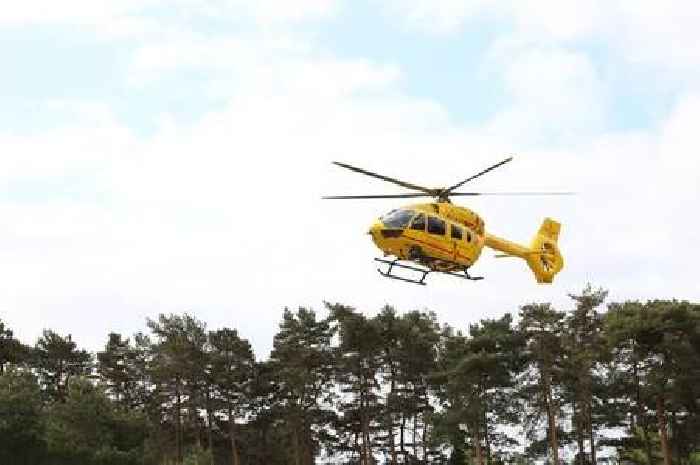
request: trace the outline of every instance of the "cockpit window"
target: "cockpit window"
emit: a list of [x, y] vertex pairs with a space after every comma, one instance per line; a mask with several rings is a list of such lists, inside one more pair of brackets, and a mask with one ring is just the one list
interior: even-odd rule
[[415, 212], [411, 210], [406, 210], [401, 209], [397, 210], [393, 210], [381, 218], [382, 223], [388, 228], [405, 228], [415, 213]]
[[423, 213], [419, 213], [419, 214], [415, 216], [415, 217], [411, 223], [411, 229], [416, 230], [424, 231], [425, 229], [426, 221], [425, 214]]

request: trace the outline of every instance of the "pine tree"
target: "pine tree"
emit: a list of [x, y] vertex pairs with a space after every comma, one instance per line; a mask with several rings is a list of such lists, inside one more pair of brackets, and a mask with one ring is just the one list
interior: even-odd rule
[[518, 403], [513, 401], [516, 396], [516, 383], [515, 374], [521, 372], [524, 361], [522, 354], [525, 342], [520, 332], [512, 327], [512, 318], [509, 313], [497, 320], [485, 319], [477, 325], [471, 325], [467, 348], [469, 355], [458, 368], [467, 378], [472, 380], [476, 388], [479, 410], [481, 414], [477, 431], [482, 428], [487, 460], [491, 462], [493, 447], [501, 448], [509, 448], [517, 444], [517, 440], [503, 431], [499, 431], [497, 426], [512, 425], [519, 423], [520, 417], [520, 409]]
[[106, 388], [106, 392], [118, 403], [127, 408], [144, 408], [149, 392], [146, 367], [148, 362], [150, 342], [146, 336], [137, 333], [134, 344], [129, 338], [125, 339], [118, 333], [110, 333], [104, 350], [97, 353], [97, 371]]
[[25, 360], [28, 354], [29, 350], [15, 338], [14, 338], [12, 330], [0, 319], [0, 376], [4, 373], [7, 366], [11, 364], [17, 364]]
[[[516, 381], [515, 374], [521, 371], [523, 361], [521, 355], [524, 341], [520, 333], [512, 327], [512, 317], [508, 314], [498, 320], [482, 320], [479, 324], [470, 326], [470, 333], [468, 337], [448, 330], [444, 335], [447, 339], [443, 344], [441, 359], [442, 376], [437, 379], [444, 388], [441, 395], [447, 413], [441, 419], [453, 428], [452, 439], [461, 437], [454, 429], [467, 424], [475, 462], [480, 465], [492, 461], [494, 450], [507, 449], [517, 444], [517, 440], [504, 432], [500, 426], [517, 424], [520, 418], [519, 407], [516, 397]], [[460, 450], [461, 443], [454, 448]]]
[[289, 444], [289, 465], [313, 465], [314, 459], [328, 435], [327, 429], [334, 417], [332, 406], [333, 392], [333, 369], [334, 357], [331, 341], [333, 330], [327, 321], [317, 319], [315, 312], [301, 307], [296, 313], [285, 309], [279, 332], [274, 336], [273, 349], [270, 358], [270, 366], [274, 370], [278, 410], [283, 420], [280, 425]]
[[198, 410], [202, 403], [201, 395], [205, 378], [205, 348], [207, 335], [204, 323], [187, 314], [166, 316], [161, 314], [157, 321], [147, 319], [147, 324], [157, 340], [152, 347], [152, 359], [149, 372], [156, 388], [155, 400], [159, 406], [164, 406], [163, 418], [172, 422], [175, 435], [175, 457], [178, 464], [183, 461], [187, 433], [194, 438], [195, 445], [201, 449], [201, 420]]
[[386, 305], [375, 319], [379, 333], [381, 349], [381, 367], [383, 379], [389, 386], [384, 403], [383, 415], [380, 420], [382, 428], [386, 429], [390, 465], [398, 465], [398, 452], [396, 446], [396, 431], [401, 413], [400, 379], [399, 352], [401, 350], [400, 335], [403, 325], [394, 308]]
[[43, 408], [40, 389], [37, 380], [31, 372], [10, 368], [0, 376], [0, 463], [4, 464], [25, 465], [41, 464], [46, 452], [45, 429], [43, 418], [45, 413]]
[[[215, 402], [219, 404], [226, 416], [228, 425], [227, 429], [232, 461], [232, 465], [240, 465], [240, 455], [236, 422], [236, 418], [245, 414], [247, 403], [251, 397], [250, 390], [255, 362], [252, 350], [248, 341], [241, 338], [236, 330], [225, 328], [209, 333], [209, 350], [210, 368], [209, 377]], [[207, 409], [210, 448], [212, 447], [211, 416], [212, 408], [208, 401]]]
[[142, 413], [121, 407], [112, 402], [102, 389], [85, 378], [74, 377], [69, 383], [66, 389], [64, 401], [52, 404], [47, 413], [47, 428], [46, 437], [50, 459], [49, 463], [57, 465], [91, 465], [95, 464], [144, 465], [144, 441], [146, 433], [146, 418]]
[[269, 361], [256, 363], [253, 370], [253, 376], [249, 387], [248, 412], [250, 418], [241, 437], [243, 457], [242, 455], [242, 463], [253, 465], [285, 465], [289, 463], [288, 452], [290, 448], [288, 435], [284, 428], [286, 408], [281, 387], [278, 383], [279, 378], [275, 372], [275, 365]]
[[603, 323], [602, 317], [596, 310], [603, 303], [607, 295], [607, 291], [600, 289], [594, 290], [589, 284], [580, 295], [569, 294], [576, 303], [576, 307], [566, 318], [566, 328], [563, 336], [566, 356], [564, 382], [572, 410], [572, 420], [578, 448], [578, 465], [586, 465], [585, 441], [589, 442], [591, 464], [596, 464], [596, 451], [595, 428], [598, 422], [594, 416], [601, 404], [596, 396], [602, 385], [601, 375], [603, 371], [602, 363], [607, 357], [604, 352]]
[[434, 314], [416, 311], [412, 311], [402, 315], [398, 354], [399, 360], [399, 379], [402, 390], [400, 438], [403, 451], [404, 439], [408, 420], [412, 420], [411, 437], [412, 454], [410, 459], [426, 461], [428, 457], [428, 442], [430, 423], [430, 418], [433, 412], [433, 407], [430, 402], [431, 392], [431, 377], [437, 368], [436, 362], [440, 336], [439, 327]]
[[[454, 369], [468, 356], [466, 337], [459, 331], [447, 325], [442, 329], [440, 336], [439, 351], [437, 358], [437, 370], [433, 373], [431, 380], [433, 387], [443, 410], [433, 418], [434, 437], [441, 440], [452, 450], [450, 457], [449, 464], [454, 465], [466, 463], [469, 449], [475, 445], [470, 438], [471, 426], [467, 430], [466, 426], [471, 423], [472, 427], [474, 422], [470, 415], [469, 402], [473, 397], [472, 386], [465, 386], [458, 377], [453, 376]], [[474, 450], [474, 457], [478, 452]]]
[[338, 305], [329, 306], [333, 319], [337, 321], [340, 340], [336, 360], [336, 373], [335, 378], [343, 395], [343, 400], [340, 405], [340, 417], [337, 424], [337, 428], [344, 443], [343, 449], [357, 454], [360, 465], [369, 465], [374, 463], [374, 453], [379, 439], [376, 434], [379, 429], [381, 406], [379, 391], [379, 372], [381, 368], [381, 351], [382, 345], [380, 327], [373, 321], [349, 307]]
[[[564, 351], [562, 344], [562, 336], [564, 321], [564, 313], [555, 310], [550, 304], [529, 304], [521, 307], [519, 328], [525, 340], [526, 346], [526, 363], [524, 373], [523, 393], [534, 409], [533, 420], [537, 420], [543, 412], [546, 416], [547, 424], [548, 448], [552, 464], [559, 464], [559, 456], [560, 434], [558, 420], [561, 402], [560, 389]], [[536, 425], [531, 421], [531, 425]]]
[[631, 403], [636, 404], [637, 418], [634, 424], [641, 424], [648, 463], [653, 463], [650, 425], [651, 419], [645, 412], [654, 412], [656, 427], [658, 432], [665, 465], [672, 465], [674, 448], [680, 460], [687, 460], [694, 444], [698, 443], [697, 437], [690, 437], [688, 442], [681, 446], [679, 439], [669, 435], [669, 410], [671, 414], [672, 423], [676, 423], [675, 435], [683, 431], [684, 427], [690, 425], [693, 430], [698, 409], [696, 399], [700, 398], [700, 367], [697, 361], [700, 357], [700, 307], [687, 302], [669, 301], [650, 301], [645, 304], [630, 302], [611, 305], [606, 318], [606, 332], [611, 344], [627, 368], [632, 372], [633, 386]]
[[71, 378], [89, 374], [91, 369], [92, 356], [84, 350], [79, 350], [70, 335], [63, 337], [50, 330], [44, 330], [43, 335], [37, 342], [33, 352], [33, 363], [37, 370], [38, 376], [45, 393], [51, 400], [64, 402], [66, 388]]

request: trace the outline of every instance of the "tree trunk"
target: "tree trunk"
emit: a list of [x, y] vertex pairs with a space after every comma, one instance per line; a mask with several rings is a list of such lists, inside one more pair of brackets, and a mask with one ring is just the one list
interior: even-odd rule
[[235, 419], [233, 415], [233, 410], [231, 405], [229, 402], [228, 409], [229, 437], [231, 450], [232, 460], [232, 465], [240, 465], [240, 459], [238, 451], [235, 430]]
[[214, 465], [213, 437], [212, 430], [212, 422], [211, 399], [211, 394], [207, 386], [206, 395], [206, 404], [207, 426], [207, 431], [208, 447], [210, 454], [211, 459], [210, 461], [210, 465]]
[[61, 359], [58, 364], [58, 368], [56, 376], [56, 385], [57, 397], [60, 402], [65, 402], [65, 393], [64, 389], [67, 382], [67, 379], [65, 384], [62, 380], [63, 376], [63, 362]]
[[293, 447], [294, 461], [294, 465], [301, 465], [300, 448], [299, 432], [297, 427], [293, 427]]
[[355, 433], [354, 436], [354, 442], [355, 450], [357, 453], [360, 460], [360, 463], [362, 463], [362, 450], [359, 443], [358, 433]]
[[556, 425], [556, 415], [553, 404], [549, 374], [546, 370], [543, 374], [544, 380], [545, 399], [549, 426], [550, 447], [552, 456], [552, 463], [555, 465], [559, 465], [559, 458], [558, 443]]
[[196, 437], [196, 445], [198, 450], [202, 450], [202, 442], [201, 438], [202, 436], [202, 431], [200, 418], [197, 409], [197, 405], [195, 399], [197, 399], [197, 391], [193, 391], [190, 401], [191, 407], [190, 417], [193, 424], [193, 429], [195, 433]]
[[405, 444], [405, 438], [406, 418], [403, 411], [402, 413], [402, 421], [400, 429], [400, 450], [402, 459], [402, 463], [405, 463], [406, 459]]
[[262, 463], [264, 464], [268, 463], [269, 459], [271, 455], [269, 449], [267, 445], [268, 444], [267, 437], [269, 425], [263, 427], [261, 434], [261, 442], [263, 454], [263, 458]]
[[677, 457], [679, 462], [683, 453], [681, 449], [681, 443], [685, 442], [679, 433], [677, 426], [676, 415], [676, 410], [674, 409], [671, 413], [671, 433], [674, 440], [673, 447], [676, 451], [672, 450], [672, 457], [675, 452], [675, 457]]
[[301, 423], [301, 431], [303, 431], [303, 435], [301, 441], [302, 447], [302, 451], [301, 456], [303, 465], [314, 465], [314, 460], [312, 446], [311, 430], [306, 421], [307, 416], [305, 411], [302, 416]]
[[183, 461], [182, 429], [181, 408], [181, 403], [180, 384], [179, 380], [176, 380], [176, 440], [177, 462], [180, 465]]
[[643, 407], [641, 399], [641, 390], [638, 369], [638, 364], [636, 360], [632, 364], [633, 370], [633, 374], [635, 385], [636, 408], [637, 412], [637, 426], [641, 423], [644, 434], [644, 441], [645, 451], [647, 458], [647, 463], [652, 464], [654, 463], [651, 443], [649, 435], [649, 427], [646, 415], [644, 415]]
[[418, 455], [417, 450], [417, 420], [418, 414], [416, 413], [413, 418], [412, 442], [413, 454], [414, 458], [417, 460]]
[[427, 437], [428, 423], [425, 417], [425, 412], [423, 413], [423, 417], [422, 442], [422, 450], [423, 454], [422, 457], [423, 463], [428, 463], [427, 458]]
[[592, 398], [588, 405], [588, 420], [589, 424], [588, 425], [589, 429], [590, 441], [590, 447], [591, 461], [592, 465], [596, 465], [597, 461], [596, 454], [595, 435], [594, 434], [592, 414]]
[[393, 408], [393, 404], [392, 399], [394, 398], [395, 390], [395, 369], [392, 362], [391, 365], [391, 383], [390, 392], [388, 396], [387, 400], [389, 427], [390, 449], [390, 465], [397, 465], [397, 457], [394, 433], [393, 414], [394, 416]]
[[556, 419], [550, 399], [548, 402], [547, 408], [549, 421], [549, 427], [550, 445], [552, 457], [552, 464], [559, 465], [558, 442], [556, 426]]
[[366, 410], [366, 379], [362, 376], [360, 383], [360, 417], [362, 433], [362, 450], [361, 465], [368, 465], [371, 463], [370, 459], [371, 455], [369, 427], [369, 419]]
[[484, 465], [483, 456], [481, 446], [481, 440], [479, 431], [478, 422], [476, 422], [474, 429], [474, 449], [476, 465]]
[[484, 437], [486, 452], [486, 463], [489, 464], [491, 463], [491, 451], [489, 438], [488, 427], [488, 420], [486, 407], [484, 405], [483, 412], [483, 419]]
[[574, 394], [572, 405], [572, 419], [574, 423], [576, 431], [576, 438], [578, 450], [578, 459], [577, 461], [579, 465], [585, 465], [585, 456], [584, 437], [582, 427], [582, 422], [580, 417], [580, 413], [577, 409], [576, 394]]
[[664, 461], [664, 465], [672, 465], [672, 460], [671, 453], [668, 442], [665, 407], [663, 395], [659, 393], [656, 397], [656, 410], [658, 425], [658, 427], [661, 443]]

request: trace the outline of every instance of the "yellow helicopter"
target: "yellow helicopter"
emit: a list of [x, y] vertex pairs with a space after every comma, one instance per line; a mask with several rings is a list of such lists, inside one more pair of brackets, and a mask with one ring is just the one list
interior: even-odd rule
[[[445, 188], [428, 188], [375, 173], [340, 162], [332, 162], [338, 166], [413, 190], [406, 194], [324, 196], [323, 199], [387, 199], [433, 197], [435, 202], [409, 205], [392, 210], [378, 219], [370, 228], [369, 233], [377, 247], [390, 259], [375, 257], [376, 261], [389, 266], [384, 270], [378, 268], [379, 273], [386, 277], [423, 285], [429, 273], [438, 272], [471, 280], [479, 280], [483, 277], [469, 275], [469, 270], [479, 258], [484, 246], [502, 252], [496, 257], [516, 257], [524, 259], [532, 271], [538, 283], [552, 283], [554, 277], [563, 267], [564, 261], [557, 245], [561, 224], [546, 217], [528, 247], [515, 243], [486, 232], [483, 219], [471, 209], [451, 204], [450, 196], [509, 195], [569, 195], [569, 192], [537, 192], [503, 193], [455, 192], [459, 187], [509, 162], [514, 158], [509, 157], [452, 186]], [[393, 273], [395, 267], [423, 274], [418, 278], [403, 277]], [[409, 265], [401, 261], [408, 261], [420, 266]]]

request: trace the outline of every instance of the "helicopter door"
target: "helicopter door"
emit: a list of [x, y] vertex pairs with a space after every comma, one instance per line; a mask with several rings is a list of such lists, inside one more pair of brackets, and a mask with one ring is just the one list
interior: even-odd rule
[[453, 255], [452, 257], [453, 261], [458, 262], [460, 254], [463, 241], [463, 229], [453, 224], [450, 224], [450, 236]]

